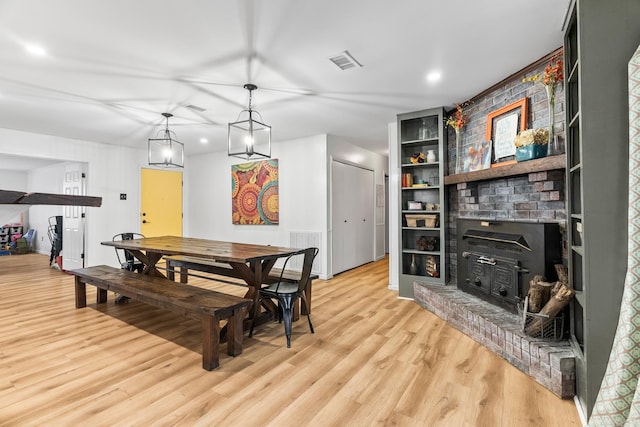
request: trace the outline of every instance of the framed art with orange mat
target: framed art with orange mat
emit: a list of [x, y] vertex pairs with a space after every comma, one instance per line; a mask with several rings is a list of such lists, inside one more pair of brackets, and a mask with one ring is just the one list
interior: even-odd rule
[[528, 98], [524, 97], [516, 101], [490, 113], [487, 116], [487, 120], [485, 140], [489, 140], [493, 141], [493, 162], [490, 167], [497, 167], [515, 163], [515, 146], [513, 143], [515, 137], [519, 132], [527, 129], [528, 105]]

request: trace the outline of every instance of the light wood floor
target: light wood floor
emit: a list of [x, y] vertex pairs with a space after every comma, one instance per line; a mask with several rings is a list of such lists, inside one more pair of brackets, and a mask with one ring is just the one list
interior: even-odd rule
[[[48, 256], [34, 254], [0, 257], [0, 425], [95, 426], [133, 425], [300, 426], [581, 426], [573, 401], [561, 400], [515, 368], [411, 301], [397, 299], [395, 294], [387, 289], [387, 261], [381, 261], [341, 274], [329, 281], [315, 281], [312, 319], [317, 333], [311, 335], [305, 318], [294, 324], [291, 350], [286, 348], [283, 326], [275, 322], [256, 329], [253, 339], [245, 338], [244, 354], [233, 359], [221, 348], [221, 368], [207, 373], [201, 367], [201, 330], [199, 322], [135, 302], [116, 306], [111, 293], [107, 305], [95, 306], [95, 287], [88, 286], [88, 307], [75, 310], [72, 277], [48, 267]], [[225, 290], [242, 294], [242, 288], [224, 284]], [[212, 287], [213, 282], [196, 278], [192, 283]]]

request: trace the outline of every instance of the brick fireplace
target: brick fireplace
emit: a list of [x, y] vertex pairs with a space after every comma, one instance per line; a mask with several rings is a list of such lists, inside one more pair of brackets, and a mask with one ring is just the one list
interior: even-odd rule
[[564, 170], [551, 170], [534, 172], [519, 176], [455, 184], [447, 186], [449, 204], [447, 254], [450, 279], [446, 287], [414, 283], [414, 297], [416, 302], [506, 360], [561, 398], [571, 398], [575, 393], [575, 357], [568, 341], [550, 341], [529, 337], [522, 331], [519, 316], [509, 310], [458, 289], [458, 218], [493, 221], [557, 223], [561, 236], [553, 244], [560, 245], [559, 256], [566, 264], [566, 215], [564, 195]]
[[[448, 175], [445, 179], [448, 206], [446, 219], [447, 231], [447, 287], [414, 283], [414, 295], [415, 301], [508, 361], [513, 365], [562, 398], [571, 398], [575, 393], [575, 357], [568, 341], [548, 341], [527, 336], [521, 329], [518, 315], [478, 297], [459, 290], [458, 265], [458, 236], [457, 223], [459, 218], [494, 221], [556, 223], [560, 231], [559, 257], [565, 265], [567, 257], [565, 179], [565, 156], [527, 161], [519, 164], [517, 172], [501, 173], [510, 166], [455, 176], [455, 134], [449, 127], [448, 164]], [[523, 97], [528, 97], [529, 113], [527, 120], [529, 128], [546, 127], [549, 122], [546, 94], [542, 85], [522, 82], [523, 74], [531, 75], [543, 73], [548, 57], [540, 60], [481, 93], [472, 99], [464, 109], [470, 120], [461, 134], [462, 147], [471, 142], [485, 141], [488, 114]], [[564, 87], [560, 85], [556, 94], [556, 133], [564, 140]]]

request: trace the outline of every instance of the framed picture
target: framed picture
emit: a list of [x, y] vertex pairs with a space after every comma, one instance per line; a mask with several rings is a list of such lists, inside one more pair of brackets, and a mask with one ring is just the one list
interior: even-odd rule
[[528, 104], [528, 99], [525, 97], [519, 100], [490, 113], [487, 115], [486, 136], [486, 140], [493, 140], [494, 161], [498, 162], [502, 159], [515, 155], [515, 147], [513, 143], [515, 137], [519, 131], [527, 130]]
[[492, 140], [481, 142], [473, 142], [463, 147], [463, 172], [471, 172], [490, 168], [491, 164]]
[[271, 159], [239, 164], [231, 166], [232, 214], [232, 224], [271, 225], [279, 224], [279, 202], [278, 159]]

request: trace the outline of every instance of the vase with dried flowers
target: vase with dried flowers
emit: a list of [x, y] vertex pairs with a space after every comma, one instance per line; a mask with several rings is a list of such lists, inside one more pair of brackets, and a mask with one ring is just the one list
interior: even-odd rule
[[461, 167], [460, 144], [461, 144], [460, 133], [461, 129], [468, 123], [469, 117], [465, 115], [463, 109], [463, 105], [457, 104], [455, 107], [455, 112], [451, 115], [445, 121], [446, 125], [450, 126], [454, 129], [456, 136], [456, 145], [455, 154], [456, 158], [455, 167], [455, 173], [462, 173]]
[[551, 57], [548, 64], [545, 68], [542, 77], [537, 74], [531, 77], [523, 78], [523, 82], [534, 82], [540, 80], [544, 87], [547, 95], [549, 115], [549, 137], [547, 147], [547, 156], [561, 154], [561, 150], [557, 135], [555, 135], [555, 100], [556, 84], [563, 82], [563, 51], [560, 51]]

